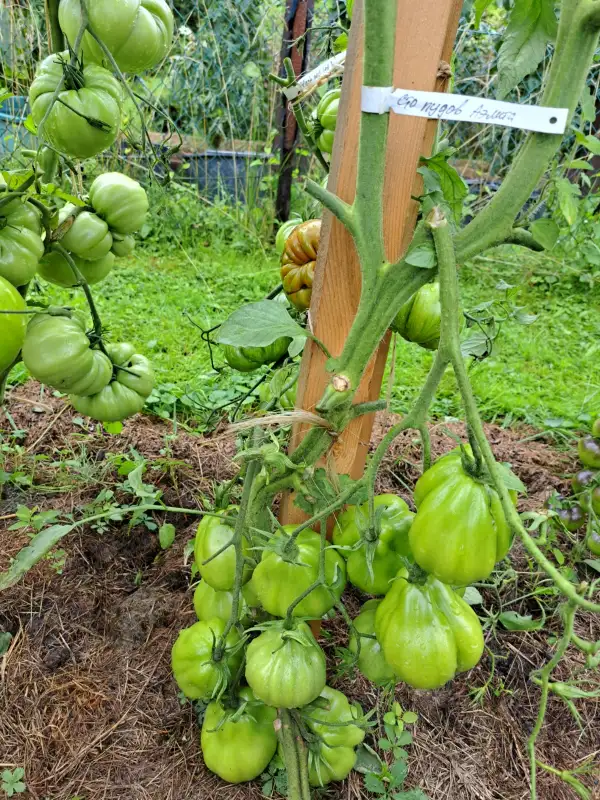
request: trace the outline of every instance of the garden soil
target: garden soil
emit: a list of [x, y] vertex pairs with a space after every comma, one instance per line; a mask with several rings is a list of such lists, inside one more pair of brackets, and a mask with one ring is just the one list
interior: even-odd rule
[[[25, 767], [26, 796], [38, 800], [139, 800], [246, 799], [262, 797], [260, 782], [229, 787], [206, 770], [202, 761], [196, 712], [190, 703], [181, 701], [170, 671], [170, 649], [179, 629], [194, 622], [189, 563], [185, 564], [184, 547], [193, 536], [197, 520], [191, 515], [171, 514], [177, 533], [174, 546], [162, 552], [156, 532], [115, 519], [103, 532], [86, 528], [63, 539], [64, 553], [35, 567], [20, 583], [0, 596], [0, 630], [13, 634], [8, 650], [0, 659], [0, 769]], [[27, 531], [11, 530], [18, 505], [80, 516], [83, 507], [104, 491], [102, 502], [131, 502], [120, 487], [118, 453], [147, 459], [144, 481], [160, 489], [167, 504], [197, 509], [217, 483], [233, 475], [234, 439], [223, 429], [206, 438], [143, 415], [127, 422], [119, 435], [110, 435], [76, 416], [71, 409], [33, 383], [14, 389], [8, 403], [15, 427], [24, 431], [21, 454], [9, 465], [20, 473], [19, 485], [5, 484], [0, 507], [0, 570], [28, 540]], [[399, 684], [395, 696], [405, 709], [418, 712], [406, 786], [420, 786], [432, 800], [525, 800], [529, 798], [526, 741], [536, 718], [539, 692], [528, 676], [552, 655], [546, 632], [513, 633], [492, 625], [486, 630], [487, 650], [479, 666], [436, 692], [420, 692]], [[522, 508], [539, 509], [551, 491], [564, 489], [575, 462], [527, 429], [486, 428], [497, 457], [510, 463], [530, 490]], [[580, 767], [590, 760], [598, 763], [600, 748], [600, 707], [598, 701], [576, 701], [579, 724], [559, 699], [551, 697], [537, 758], [560, 770]], [[519, 600], [545, 577], [529, 574], [525, 555], [517, 545], [513, 551], [513, 570], [504, 572], [495, 589], [483, 591], [485, 614], [495, 614], [502, 608], [540, 617], [540, 607], [533, 597]], [[418, 443], [409, 432], [397, 439], [382, 468], [378, 490], [396, 492], [410, 500], [409, 490], [418, 475]], [[378, 694], [361, 676], [335, 678], [331, 669], [329, 680], [368, 710], [377, 704]], [[565, 783], [539, 770], [539, 800], [568, 800], [576, 795]], [[320, 639], [332, 667], [334, 650], [348, 643], [343, 625], [327, 621]], [[333, 786], [324, 796], [334, 798], [368, 798], [361, 775], [354, 772], [348, 781]], [[465, 435], [459, 424], [437, 424], [431, 430], [435, 456], [454, 446], [450, 434]], [[600, 638], [599, 624], [590, 616], [578, 615], [577, 631], [587, 638]], [[581, 657], [572, 651], [557, 673], [564, 681], [582, 665]], [[395, 419], [390, 415], [379, 415], [373, 438], [375, 444]], [[584, 778], [596, 798], [600, 798], [598, 774]], [[345, 601], [354, 614], [362, 598], [349, 590]], [[547, 630], [558, 629], [555, 608], [548, 604]], [[8, 442], [10, 428], [1, 420], [3, 441]]]

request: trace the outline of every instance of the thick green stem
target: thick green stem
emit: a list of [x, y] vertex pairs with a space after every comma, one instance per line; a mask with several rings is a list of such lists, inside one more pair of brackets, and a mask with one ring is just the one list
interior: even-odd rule
[[286, 769], [288, 788], [288, 800], [304, 800], [302, 790], [298, 752], [297, 751], [292, 719], [289, 710], [281, 708], [278, 713], [278, 718], [275, 723], [278, 737], [283, 753], [283, 758]]
[[58, 18], [59, 0], [45, 0], [45, 10], [46, 28], [48, 40], [49, 53], [61, 52], [64, 48], [64, 41]]
[[[532, 133], [527, 137], [500, 188], [486, 208], [456, 236], [457, 254], [461, 262], [484, 250], [497, 245], [510, 238], [513, 222], [518, 213], [530, 197], [562, 142], [562, 135]], [[598, 3], [590, 0], [562, 0], [559, 27], [555, 51], [541, 103], [542, 106], [568, 108], [570, 121], [579, 101], [597, 45], [599, 24]]]

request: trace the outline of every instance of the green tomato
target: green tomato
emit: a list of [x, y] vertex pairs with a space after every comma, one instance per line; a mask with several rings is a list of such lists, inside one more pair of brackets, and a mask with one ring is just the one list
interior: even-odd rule
[[210, 700], [223, 688], [229, 679], [240, 668], [243, 657], [243, 651], [237, 647], [241, 637], [234, 627], [229, 631], [225, 640], [225, 650], [223, 658], [218, 661], [214, 661], [214, 646], [224, 632], [226, 623], [222, 619], [214, 618], [197, 622], [189, 627], [181, 630], [172, 648], [171, 664], [174, 677], [181, 691], [190, 699]]
[[206, 710], [202, 726], [201, 745], [204, 760], [207, 768], [226, 781], [235, 784], [252, 780], [260, 775], [266, 768], [276, 752], [277, 746], [277, 737], [274, 726], [277, 713], [276, 709], [257, 701], [249, 687], [243, 687], [238, 692], [237, 707], [224, 706], [220, 701], [212, 701]]
[[335, 133], [334, 131], [327, 130], [323, 130], [316, 139], [316, 144], [319, 149], [320, 150], [325, 153], [330, 154], [333, 152]]
[[112, 381], [97, 393], [82, 393], [78, 392], [71, 394], [70, 399], [76, 410], [85, 415], [102, 422], [112, 422], [121, 421], [141, 411], [154, 386], [154, 374], [149, 360], [140, 354], [136, 354], [133, 345], [122, 343], [114, 345], [108, 345], [106, 349], [114, 367]]
[[129, 255], [135, 248], [135, 239], [130, 235], [122, 235], [114, 233], [113, 236], [113, 242], [111, 252], [118, 257], [124, 257]]
[[289, 236], [297, 226], [297, 225], [302, 223], [302, 217], [294, 217], [281, 224], [276, 235], [275, 246], [277, 254], [281, 256], [285, 248], [285, 244]]
[[[385, 660], [381, 646], [375, 637], [375, 616], [381, 601], [377, 600], [369, 600], [361, 608], [359, 615], [354, 619], [353, 623], [360, 639], [360, 651], [357, 663], [359, 671], [369, 680], [378, 685], [390, 685], [397, 681], [393, 670]], [[356, 655], [358, 648], [357, 635], [352, 634], [349, 643], [349, 650]]]
[[62, 392], [87, 393], [99, 392], [110, 383], [113, 371], [112, 362], [103, 352], [90, 348], [90, 341], [86, 333], [86, 320], [83, 314], [75, 312], [70, 316], [51, 316], [47, 314], [37, 314], [29, 322], [22, 351], [23, 362], [33, 377], [43, 383]]
[[402, 306], [392, 325], [392, 329], [401, 335], [407, 341], [416, 343], [425, 349], [436, 350], [439, 344], [441, 324], [440, 286], [438, 282], [423, 285], [413, 296], [409, 301]]
[[591, 531], [586, 540], [586, 545], [588, 549], [591, 553], [595, 555], [600, 556], [600, 530], [594, 527]]
[[453, 678], [456, 673], [467, 671], [477, 664], [483, 652], [484, 640], [480, 622], [471, 607], [448, 586], [431, 576], [422, 584], [412, 584], [406, 579], [407, 571], [401, 570], [390, 591], [380, 603], [375, 615], [375, 630], [386, 660], [400, 680], [417, 689], [434, 689], [440, 687]]
[[[386, 494], [375, 497], [375, 517], [374, 524], [377, 537], [373, 542], [364, 541], [357, 550], [342, 550], [341, 554], [347, 559], [348, 580], [367, 594], [385, 594], [390, 586], [390, 582], [403, 564], [402, 556], [411, 557], [408, 535], [414, 515], [403, 500], [395, 495]], [[360, 506], [351, 506], [337, 518], [333, 533], [333, 543], [339, 547], [350, 548], [356, 546], [367, 531], [369, 523], [368, 502]], [[368, 568], [371, 559], [371, 570]]]
[[306, 705], [316, 699], [324, 689], [326, 681], [326, 666], [324, 653], [318, 645], [307, 623], [300, 622], [291, 630], [285, 629], [283, 621], [270, 624], [260, 635], [249, 644], [246, 653], [246, 679], [258, 699], [271, 706], [287, 708], [298, 708]]
[[336, 127], [339, 108], [339, 104], [341, 95], [341, 88], [328, 90], [318, 103], [316, 110], [316, 117], [322, 128], [328, 131], [335, 131]]
[[60, 243], [70, 252], [85, 260], [92, 261], [105, 257], [111, 249], [113, 244], [113, 237], [109, 231], [107, 223], [95, 214], [85, 211], [80, 212], [73, 217], [73, 212], [77, 209], [75, 205], [68, 203], [59, 211], [58, 225], [63, 226], [72, 218], [72, 223], [60, 239]]
[[309, 752], [309, 784], [315, 787], [324, 786], [332, 782], [344, 780], [351, 772], [356, 762], [357, 756], [356, 751], [351, 747], [330, 747], [322, 743]]
[[139, 230], [143, 225], [149, 206], [146, 191], [137, 181], [121, 173], [115, 172], [109, 172], [98, 176], [91, 185], [89, 195], [89, 201], [98, 216], [104, 220], [112, 231], [123, 236], [131, 234]]
[[[207, 584], [217, 591], [232, 591], [235, 582], [236, 562], [235, 548], [232, 544], [215, 557], [215, 553], [219, 551], [232, 539], [234, 532], [233, 525], [219, 517], [238, 509], [233, 505], [229, 508], [218, 512], [219, 516], [204, 516], [197, 529], [194, 548], [195, 562], [201, 576]], [[252, 554], [251, 548], [246, 538], [242, 536], [242, 550], [246, 558], [251, 558]], [[243, 581], [247, 582], [253, 573], [250, 565], [245, 565], [243, 572]]]
[[[41, 238], [41, 229], [40, 212], [32, 204], [24, 202], [18, 197], [14, 201], [0, 207], [0, 277], [5, 279], [17, 287], [27, 284], [36, 273], [40, 259], [44, 252], [44, 245]], [[0, 186], [5, 185], [4, 181], [0, 179]]]
[[577, 504], [573, 505], [568, 508], [560, 508], [556, 510], [557, 516], [553, 519], [558, 519], [563, 527], [572, 532], [576, 531], [582, 527], [587, 521], [587, 516], [583, 508], [587, 508], [583, 496], [581, 499], [581, 505]]
[[287, 353], [291, 340], [289, 337], [280, 337], [269, 345], [262, 347], [238, 347], [231, 345], [223, 345], [224, 358], [231, 367], [241, 372], [250, 372], [255, 370], [266, 364], [275, 363], [284, 357]]
[[[588, 512], [592, 511], [596, 515], [600, 515], [600, 485], [597, 485], [582, 494], [579, 499], [580, 504], [583, 509]], [[585, 515], [582, 515], [584, 520], [585, 522]], [[572, 507], [577, 509], [577, 506]]]
[[[193, 602], [196, 614], [199, 620], [207, 620], [215, 617], [227, 622], [230, 618], [233, 605], [233, 591], [218, 591], [211, 587], [205, 580], [201, 580], [198, 584], [194, 593]], [[240, 611], [239, 618], [243, 617], [245, 610], [245, 603], [242, 595], [239, 605]]]
[[579, 457], [584, 466], [593, 469], [600, 469], [600, 439], [596, 439], [592, 436], [586, 436], [579, 440], [578, 445], [578, 451]]
[[[93, 64], [89, 64], [67, 79], [42, 128], [38, 127], [39, 135], [59, 152], [74, 158], [88, 159], [108, 148], [115, 142], [120, 129], [122, 92], [119, 83], [108, 70]], [[34, 122], [39, 126], [51, 104], [53, 95], [63, 77], [63, 64], [70, 61], [70, 54], [66, 51], [48, 56], [39, 66], [29, 92], [29, 101]], [[87, 120], [95, 120], [98, 124], [92, 124]]]
[[[449, 585], [461, 586], [485, 579], [490, 575], [496, 562], [505, 557], [512, 543], [512, 533], [506, 521], [498, 495], [493, 488], [468, 475], [463, 466], [459, 447], [437, 461], [421, 476], [416, 485], [413, 497], [418, 510], [409, 533], [409, 541], [417, 565]], [[512, 499], [516, 503], [516, 492], [511, 492]]]
[[[296, 401], [297, 391], [297, 380], [299, 372], [297, 365], [288, 365], [288, 366], [278, 369], [270, 380], [262, 383], [259, 388], [259, 396], [261, 404], [265, 405], [276, 399], [279, 407], [284, 410], [294, 410]], [[296, 382], [286, 389], [290, 384], [294, 376]]]
[[592, 487], [598, 474], [596, 471], [588, 469], [585, 470], [581, 470], [572, 477], [571, 482], [574, 494], [577, 495]]
[[[91, 26], [110, 52], [122, 72], [141, 73], [156, 66], [167, 54], [172, 40], [174, 24], [173, 14], [166, 0], [94, 0], [88, 6], [89, 19]], [[81, 10], [79, 0], [61, 0], [59, 8], [59, 24], [72, 48], [81, 24]], [[110, 67], [110, 62], [96, 41], [86, 31], [82, 44], [85, 63], [92, 62]]]
[[[277, 531], [273, 539], [273, 549], [267, 548], [263, 550], [261, 561], [254, 570], [253, 579], [254, 587], [263, 608], [271, 615], [285, 617], [289, 606], [318, 579], [319, 569], [320, 535], [314, 531], [309, 529], [302, 531], [289, 551], [284, 552], [285, 544], [290, 540], [287, 535], [295, 529], [295, 525], [286, 525], [282, 531]], [[341, 595], [345, 586], [346, 569], [342, 557], [332, 549], [325, 549], [325, 579], [331, 591], [324, 586], [319, 586], [307, 595], [293, 610], [293, 616], [298, 616], [316, 619], [321, 617], [332, 608]]]
[[25, 301], [13, 285], [0, 276], [0, 372], [4, 371], [11, 366], [22, 347], [24, 342], [27, 328], [27, 314], [5, 314], [1, 311], [23, 311], [27, 308]]
[[325, 686], [319, 697], [303, 709], [302, 714], [303, 719], [308, 728], [330, 747], [355, 747], [363, 741], [365, 734], [363, 728], [351, 723], [362, 715], [362, 709], [351, 705], [347, 698], [343, 693], [328, 686]]
[[[50, 283], [67, 288], [79, 285], [68, 262], [60, 252], [50, 251], [42, 257], [38, 269], [39, 275]], [[115, 256], [110, 252], [101, 258], [93, 261], [88, 261], [74, 255], [72, 257], [74, 262], [88, 284], [92, 285], [101, 281], [111, 272], [115, 262]]]

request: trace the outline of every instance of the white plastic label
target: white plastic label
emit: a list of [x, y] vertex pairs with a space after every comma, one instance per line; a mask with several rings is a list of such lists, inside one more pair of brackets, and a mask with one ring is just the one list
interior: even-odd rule
[[473, 123], [498, 125], [544, 133], [561, 134], [565, 131], [569, 109], [517, 104], [483, 98], [453, 94], [397, 89], [391, 90], [386, 87], [362, 87], [362, 98], [361, 109], [366, 112], [380, 114], [390, 110], [397, 114], [435, 119]]
[[298, 79], [296, 85], [282, 90], [288, 100], [292, 100], [312, 86], [318, 84], [323, 78], [329, 78], [342, 73], [346, 56], [346, 50], [321, 63], [314, 69]]

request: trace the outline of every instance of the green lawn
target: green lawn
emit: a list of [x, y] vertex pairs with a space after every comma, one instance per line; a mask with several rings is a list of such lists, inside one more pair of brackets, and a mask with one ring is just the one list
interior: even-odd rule
[[[181, 248], [152, 254], [148, 247], [123, 262], [93, 291], [110, 338], [132, 341], [153, 360], [160, 385], [176, 396], [192, 393], [202, 404], [215, 405], [252, 380], [228, 371], [218, 374], [211, 370], [207, 347], [186, 314], [205, 329], [216, 324], [241, 303], [262, 298], [278, 281], [277, 261], [273, 253], [250, 255], [204, 247], [186, 251]], [[507, 322], [490, 358], [472, 367], [474, 386], [486, 419], [499, 417], [542, 424], [546, 418], [563, 418], [575, 422], [582, 412], [597, 414], [600, 410], [600, 377], [596, 366], [600, 353], [600, 297], [587, 289], [558, 284], [551, 295], [548, 290], [527, 286], [520, 291], [519, 304], [539, 317], [531, 327]], [[464, 308], [504, 295], [494, 288], [501, 279], [516, 285], [547, 267], [537, 256], [508, 248], [467, 265], [461, 272]], [[395, 380], [392, 396], [394, 410], [404, 411], [423, 379], [431, 362], [431, 354], [401, 340], [397, 342]], [[440, 417], [457, 415], [460, 409], [452, 378], [447, 375], [434, 406], [434, 413]], [[73, 302], [73, 293], [52, 289], [53, 300]]]

